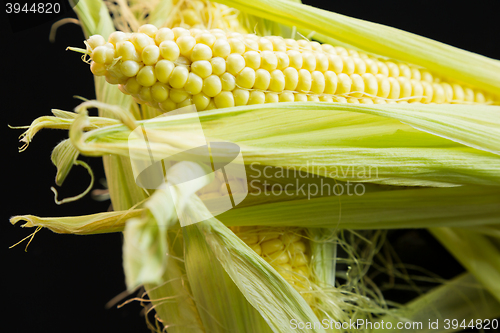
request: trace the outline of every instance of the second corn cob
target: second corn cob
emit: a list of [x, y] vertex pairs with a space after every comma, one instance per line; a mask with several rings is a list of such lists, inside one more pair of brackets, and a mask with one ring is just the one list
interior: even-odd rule
[[284, 39], [276, 36], [260, 37], [250, 34], [226, 33], [218, 29], [211, 30], [175, 28], [157, 28], [151, 25], [142, 25], [137, 33], [114, 32], [107, 42], [100, 36], [91, 36], [87, 42], [88, 51], [91, 56], [91, 70], [95, 75], [104, 76], [110, 84], [119, 84], [122, 92], [132, 95], [136, 101], [167, 111], [192, 104], [200, 111], [216, 108], [276, 102], [311, 101], [362, 103], [469, 103], [492, 104], [494, 100], [482, 91], [444, 80], [416, 66], [378, 59], [354, 50], [303, 40]]
[[251, 227], [231, 227], [232, 231], [246, 243], [253, 250], [271, 265], [289, 283], [295, 288], [313, 309], [316, 303], [313, 291], [313, 282], [311, 279], [312, 275], [310, 264], [310, 255], [308, 246], [309, 240], [303, 236], [303, 231], [294, 228]]

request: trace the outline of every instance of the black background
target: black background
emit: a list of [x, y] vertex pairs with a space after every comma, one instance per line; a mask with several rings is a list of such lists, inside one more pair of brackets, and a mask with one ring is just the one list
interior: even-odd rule
[[[83, 35], [79, 26], [69, 24], [59, 28], [55, 44], [49, 43], [48, 37], [52, 21], [20, 32], [12, 32], [2, 7], [0, 52], [2, 68], [1, 111], [3, 135], [1, 147], [2, 176], [4, 180], [0, 227], [1, 263], [3, 292], [2, 331], [13, 332], [147, 332], [143, 317], [139, 313], [141, 308], [136, 302], [119, 309], [105, 309], [105, 304], [125, 289], [121, 258], [122, 235], [116, 234], [87, 236], [59, 235], [41, 229], [25, 253], [25, 242], [12, 249], [7, 248], [34, 231], [10, 225], [7, 219], [14, 215], [61, 216], [97, 213], [108, 210], [109, 202], [97, 202], [87, 196], [79, 201], [59, 206], [54, 203], [50, 187], [54, 186], [55, 168], [50, 161], [51, 148], [67, 137], [67, 131], [45, 130], [37, 134], [27, 150], [19, 155], [17, 149], [20, 145], [17, 137], [24, 131], [7, 129], [7, 125], [27, 125], [37, 117], [50, 114], [51, 107], [70, 111], [80, 102], [72, 97], [77, 94], [89, 99], [94, 98], [92, 75], [78, 54], [64, 50], [68, 46], [83, 47]], [[500, 60], [499, 25], [500, 1], [459, 2], [450, 0], [428, 1], [351, 1], [307, 2], [306, 3], [343, 14], [396, 27]], [[446, 278], [450, 278], [461, 271], [461, 267], [423, 229], [392, 232], [390, 240], [405, 262], [422, 265]], [[75, 167], [69, 175], [65, 186], [58, 188], [61, 198], [77, 194], [86, 188], [89, 178], [84, 168]], [[103, 176], [100, 158], [79, 157], [91, 165], [98, 181]], [[410, 295], [391, 292], [390, 297], [404, 299]], [[93, 188], [101, 188], [97, 180]]]

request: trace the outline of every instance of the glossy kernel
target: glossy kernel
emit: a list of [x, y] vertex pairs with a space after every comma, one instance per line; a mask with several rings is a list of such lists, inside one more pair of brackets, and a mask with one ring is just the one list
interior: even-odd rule
[[203, 80], [201, 77], [194, 73], [189, 73], [187, 82], [186, 83], [184, 87], [185, 90], [191, 95], [195, 95], [201, 92], [202, 90], [203, 84]]
[[172, 62], [168, 60], [161, 60], [156, 63], [155, 68], [155, 74], [159, 82], [168, 83], [168, 81], [174, 68], [175, 68], [175, 64]]
[[309, 92], [311, 88], [312, 83], [312, 79], [311, 74], [307, 69], [302, 69], [298, 71], [298, 82], [296, 90], [298, 91]]
[[191, 55], [191, 61], [206, 60], [210, 60], [212, 57], [212, 50], [209, 46], [199, 43], [201, 44], [196, 44], [193, 49]]
[[171, 74], [168, 82], [172, 88], [179, 89], [183, 88], [186, 83], [188, 79], [189, 72], [187, 68], [183, 66], [176, 66], [173, 70]]
[[178, 46], [174, 41], [168, 41], [163, 41], [159, 46], [161, 56], [166, 60], [175, 61], [177, 60], [180, 55], [180, 50]]
[[226, 73], [226, 62], [223, 58], [219, 57], [215, 57], [210, 60], [211, 67], [212, 65], [212, 70], [213, 74], [218, 75], [222, 75], [225, 71]]
[[292, 91], [293, 91], [297, 88], [299, 78], [297, 69], [296, 69], [292, 67], [287, 67], [283, 72], [283, 73], [285, 77], [285, 87], [284, 89]]
[[210, 97], [214, 97], [220, 93], [222, 89], [222, 83], [220, 78], [216, 75], [210, 75], [210, 76], [204, 79], [202, 91], [208, 96]]
[[229, 55], [226, 60], [226, 71], [236, 76], [237, 75], [242, 71], [245, 66], [245, 60], [242, 55], [235, 53]]
[[212, 69], [213, 69], [212, 65], [209, 61], [205, 60], [199, 60], [201, 61], [196, 61], [191, 64], [191, 71], [196, 74], [202, 78], [206, 78], [212, 74]]
[[238, 75], [236, 78], [236, 83], [238, 87], [250, 89], [254, 86], [256, 78], [256, 74], [254, 69], [247, 67], [245, 67]]
[[313, 71], [311, 74], [311, 80], [312, 78], [311, 87], [311, 92], [315, 93], [316, 94], [321, 94], [324, 92], [325, 88], [325, 78], [323, 74], [319, 71]]
[[153, 85], [156, 81], [156, 77], [155, 73], [154, 68], [153, 66], [143, 66], [139, 71], [137, 75], [137, 81], [140, 85], [148, 87]]
[[160, 55], [160, 49], [155, 45], [147, 45], [143, 50], [141, 56], [142, 60], [145, 65], [153, 65], [157, 63], [159, 59]]
[[128, 77], [131, 77], [136, 76], [141, 67], [136, 61], [130, 60], [129, 60], [122, 62], [120, 65], [120, 69], [123, 74]]
[[261, 52], [261, 68], [266, 70], [271, 71], [276, 69], [278, 65], [278, 59], [274, 52], [270, 51], [265, 51]]
[[151, 88], [151, 95], [154, 101], [158, 102], [162, 102], [166, 100], [169, 96], [169, 89], [166, 84], [160, 82], [156, 82]]
[[227, 91], [231, 91], [235, 89], [236, 85], [236, 80], [235, 76], [227, 72], [220, 76], [222, 86], [222, 90]]
[[234, 98], [232, 92], [227, 91], [223, 91], [218, 94], [218, 95], [214, 97], [214, 102], [217, 108], [221, 108], [230, 107], [234, 106]]
[[233, 92], [233, 94], [235, 106], [238, 106], [247, 105], [250, 96], [250, 92], [248, 90], [242, 89], [235, 89]]
[[281, 92], [284, 90], [285, 84], [285, 78], [283, 72], [280, 70], [275, 70], [270, 73], [271, 77], [270, 84], [268, 89], [275, 92]]

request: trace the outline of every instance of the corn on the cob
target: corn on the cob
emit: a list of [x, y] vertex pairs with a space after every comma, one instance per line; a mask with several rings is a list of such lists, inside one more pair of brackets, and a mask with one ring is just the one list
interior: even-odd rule
[[[310, 261], [311, 257], [308, 239], [304, 237], [304, 231], [297, 228], [275, 227], [255, 227], [231, 227], [232, 231], [260, 256], [276, 269], [278, 273], [300, 293], [310, 306], [314, 308], [315, 303], [315, 299], [313, 295], [313, 283], [311, 277]], [[198, 191], [201, 199], [208, 200], [229, 195], [227, 187], [224, 177], [220, 171], [216, 171], [214, 181]], [[248, 184], [242, 179], [232, 178], [231, 189], [231, 194], [235, 194], [242, 193], [249, 190]]]
[[357, 51], [303, 40], [284, 39], [276, 36], [260, 37], [251, 34], [225, 33], [217, 28], [211, 30], [175, 28], [157, 28], [152, 25], [142, 25], [137, 33], [114, 32], [107, 42], [100, 35], [93, 36], [87, 40], [88, 51], [91, 56], [91, 70], [96, 75], [104, 75], [109, 83], [118, 84], [122, 92], [132, 95], [136, 101], [167, 111], [194, 103], [198, 111], [226, 107], [266, 103], [300, 101], [315, 101], [361, 103], [470, 103], [493, 104], [493, 99], [482, 91], [444, 80], [417, 66], [378, 59]]
[[311, 270], [310, 265], [311, 256], [309, 246], [309, 241], [305, 236], [302, 230], [295, 228], [277, 228], [252, 226], [250, 227], [231, 227], [231, 230], [251, 248], [272, 266], [289, 283], [297, 290], [310, 306], [314, 309], [316, 303], [313, 291], [314, 290]]

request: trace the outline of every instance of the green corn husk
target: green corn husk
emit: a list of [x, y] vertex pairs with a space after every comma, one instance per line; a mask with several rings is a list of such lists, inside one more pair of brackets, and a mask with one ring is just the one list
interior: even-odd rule
[[[26, 221], [25, 227], [43, 226], [60, 233], [87, 234], [124, 231], [124, 266], [128, 290], [144, 286], [159, 317], [170, 332], [313, 332], [336, 331], [320, 327], [291, 330], [290, 321], [317, 322], [324, 319], [340, 321], [381, 318], [416, 321], [428, 315], [423, 304], [433, 303], [437, 310], [431, 316], [453, 315], [473, 319], [466, 302], [445, 302], [445, 295], [459, 296], [484, 310], [483, 315], [491, 318], [499, 315], [497, 277], [500, 271], [492, 244], [486, 241], [466, 254], [462, 252], [475, 240], [484, 241], [485, 237], [473, 232], [468, 234], [460, 230], [497, 230], [500, 215], [499, 200], [500, 107], [472, 105], [357, 105], [337, 103], [285, 103], [231, 108], [200, 112], [199, 117], [206, 137], [236, 143], [241, 147], [247, 166], [253, 163], [280, 168], [302, 168], [310, 175], [321, 176], [334, 182], [359, 182], [367, 185], [367, 193], [360, 197], [317, 196], [313, 198], [279, 195], [270, 200], [263, 195], [248, 198], [239, 206], [213, 219], [192, 189], [173, 197], [161, 189], [151, 193], [136, 185], [129, 157], [129, 134], [138, 124], [145, 124], [158, 135], [151, 143], [152, 151], [176, 153], [203, 139], [194, 135], [187, 115], [146, 120], [160, 115], [156, 109], [138, 105], [101, 77], [95, 77], [97, 101], [85, 102], [76, 109], [77, 113], [53, 110], [54, 116], [38, 118], [27, 130], [23, 138], [26, 145], [41, 128], [68, 129], [70, 138], [54, 149], [53, 160], [58, 169], [56, 183], [61, 185], [79, 155], [102, 156], [114, 212], [77, 217], [41, 218], [29, 215], [12, 217], [11, 222]], [[334, 41], [381, 56], [421, 65], [441, 75], [500, 96], [500, 62], [395, 29], [327, 12], [294, 2], [257, 0], [251, 3], [226, 0], [222, 2], [243, 12], [241, 20], [250, 32], [258, 22], [260, 34], [281, 34], [288, 38], [294, 31], [312, 32], [319, 41]], [[371, 300], [375, 295], [358, 286], [356, 294], [339, 285], [335, 262], [339, 229], [429, 228], [481, 283], [487, 291], [469, 287], [475, 282], [469, 275], [437, 289], [396, 310]], [[310, 228], [315, 277], [325, 296], [318, 296], [320, 312], [316, 311], [268, 264], [226, 227], [252, 225], [284, 227], [297, 226]], [[100, 34], [106, 38], [115, 29], [105, 4], [98, 0], [82, 0], [74, 7], [86, 36]], [[160, 27], [174, 6], [173, 1], [158, 1], [135, 9], [153, 8], [130, 19], [131, 28], [136, 29], [148, 12], [148, 21]], [[173, 206], [183, 201], [187, 216], [206, 216], [203, 222], [179, 227]], [[342, 171], [356, 165], [377, 168], [377, 174], [361, 178]], [[86, 110], [90, 107], [99, 107], [99, 117], [88, 117]], [[486, 261], [477, 266], [474, 259], [490, 251]], [[314, 161], [324, 168], [313, 168], [307, 161]], [[453, 244], [458, 234], [463, 247]], [[140, 151], [144, 160], [149, 157], [147, 151]], [[139, 14], [130, 8], [125, 14]], [[287, 180], [274, 177], [275, 183]], [[406, 189], [401, 186], [419, 186]]]

